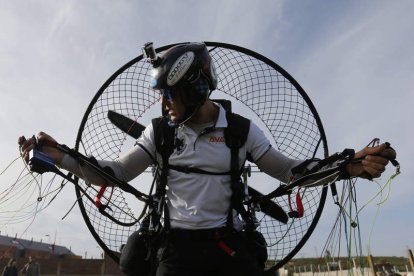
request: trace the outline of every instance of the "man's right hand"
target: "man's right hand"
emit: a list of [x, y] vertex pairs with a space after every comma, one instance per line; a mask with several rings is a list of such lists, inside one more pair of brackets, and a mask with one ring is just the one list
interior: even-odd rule
[[[56, 140], [54, 139], [49, 135], [43, 132], [39, 132], [36, 137], [38, 143], [43, 144], [41, 151], [44, 153], [55, 160], [57, 165], [60, 165], [63, 157], [64, 153], [60, 151], [56, 148], [51, 146], [49, 146], [51, 141], [52, 142], [56, 142]], [[25, 161], [27, 164], [29, 161], [29, 154], [31, 150], [35, 147], [35, 142], [33, 138], [26, 139], [24, 136], [22, 136], [18, 138], [18, 142], [20, 149], [20, 153], [22, 157]], [[49, 143], [44, 142], [48, 140]]]

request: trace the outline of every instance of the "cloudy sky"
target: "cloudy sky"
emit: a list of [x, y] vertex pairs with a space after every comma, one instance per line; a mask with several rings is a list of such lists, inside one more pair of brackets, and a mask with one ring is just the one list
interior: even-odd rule
[[[323, 123], [331, 152], [340, 151], [346, 147], [360, 149], [375, 137], [391, 142], [398, 152], [403, 173], [393, 181], [389, 199], [383, 204], [375, 223], [376, 202], [371, 203], [361, 215], [362, 233], [366, 240], [370, 239], [371, 254], [405, 256], [407, 247], [414, 249], [414, 224], [412, 211], [414, 192], [412, 180], [414, 176], [412, 160], [414, 131], [411, 121], [413, 117], [414, 88], [414, 37], [412, 27], [414, 23], [414, 2], [410, 0], [386, 1], [304, 1], [260, 0], [208, 1], [182, 0], [148, 1], [70, 0], [14, 1], [0, 0], [0, 121], [2, 132], [0, 136], [0, 170], [18, 155], [17, 138], [22, 134], [29, 136], [42, 130], [52, 134], [59, 141], [69, 145], [74, 144], [79, 125], [87, 106], [99, 88], [119, 67], [140, 54], [141, 45], [152, 40], [157, 46], [184, 41], [213, 41], [230, 43], [251, 49], [273, 60], [290, 73], [307, 92], [318, 111]], [[99, 249], [85, 226], [76, 207], [65, 220], [60, 220], [76, 199], [72, 187], [66, 187], [59, 201], [39, 215], [23, 237], [47, 240], [47, 235], [56, 237], [57, 243], [70, 247], [78, 255], [98, 256]], [[308, 243], [299, 254], [313, 257], [327, 237], [327, 231], [332, 225], [334, 204], [328, 199], [322, 219]], [[361, 191], [367, 199], [378, 191], [378, 185], [368, 181], [360, 181]], [[1, 225], [1, 234], [15, 235], [22, 232], [25, 226], [15, 225]], [[0, 179], [0, 187], [8, 180], [3, 174]]]

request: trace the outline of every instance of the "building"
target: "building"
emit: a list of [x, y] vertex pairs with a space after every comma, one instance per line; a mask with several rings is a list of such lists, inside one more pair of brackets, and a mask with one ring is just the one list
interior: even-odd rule
[[106, 275], [124, 275], [119, 269], [119, 265], [110, 258], [106, 256], [102, 259], [82, 259], [82, 257], [74, 254], [71, 250], [66, 247], [58, 245], [41, 242], [37, 242], [32, 239], [28, 240], [5, 236], [0, 235], [0, 272], [2, 271], [4, 266], [6, 265], [10, 258], [16, 259], [18, 268], [20, 270], [28, 260], [29, 256], [39, 263], [42, 276], [55, 275], [64, 276], [87, 275], [91, 276]]
[[57, 245], [34, 241], [33, 239], [29, 240], [21, 239], [16, 237], [12, 237], [4, 236], [0, 235], [0, 250], [1, 254], [0, 257], [9, 259], [10, 258], [15, 258], [16, 260], [30, 256], [31, 256], [37, 259], [62, 258], [81, 258], [80, 256], [76, 256], [71, 250], [66, 247]]

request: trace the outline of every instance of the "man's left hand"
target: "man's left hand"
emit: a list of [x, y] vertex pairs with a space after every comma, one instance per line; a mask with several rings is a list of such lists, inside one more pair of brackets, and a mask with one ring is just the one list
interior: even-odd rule
[[374, 147], [366, 147], [360, 151], [355, 154], [354, 159], [362, 159], [361, 162], [355, 163], [351, 163], [346, 166], [347, 171], [351, 177], [360, 177], [370, 179], [380, 177], [385, 170], [386, 166], [389, 162], [389, 160], [396, 158], [396, 151], [388, 146], [384, 143]]

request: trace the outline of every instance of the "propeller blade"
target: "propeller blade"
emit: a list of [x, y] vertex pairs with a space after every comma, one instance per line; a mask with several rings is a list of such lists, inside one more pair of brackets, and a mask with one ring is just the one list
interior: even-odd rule
[[146, 127], [133, 120], [123, 115], [111, 110], [109, 110], [107, 115], [109, 120], [118, 128], [132, 137], [136, 139], [138, 139], [145, 128]]
[[286, 224], [287, 223], [289, 218], [285, 211], [280, 206], [270, 199], [265, 198], [261, 199], [264, 195], [258, 191], [251, 187], [248, 187], [248, 191], [250, 196], [251, 196], [258, 201], [258, 203], [262, 212], [271, 217], [281, 222]]

